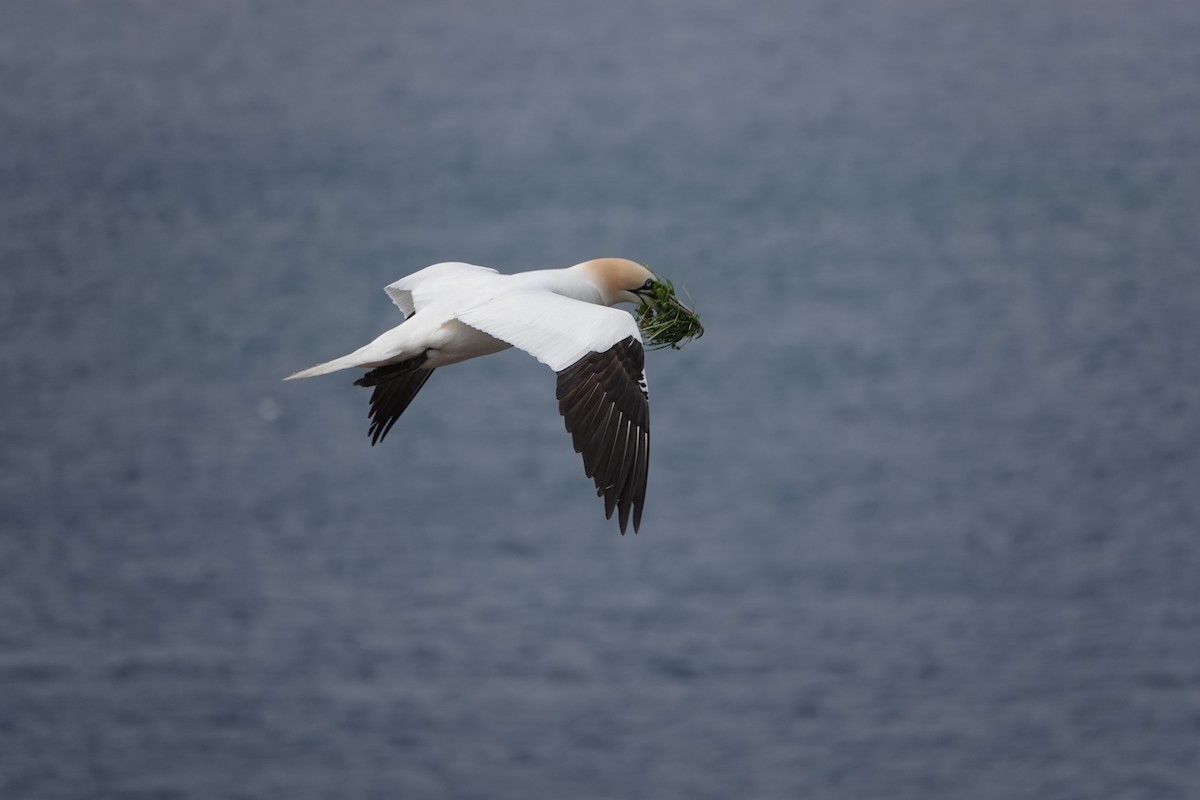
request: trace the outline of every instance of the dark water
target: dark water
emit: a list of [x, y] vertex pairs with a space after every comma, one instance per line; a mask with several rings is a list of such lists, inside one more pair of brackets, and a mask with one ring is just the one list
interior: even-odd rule
[[[1200, 796], [1200, 12], [1194, 2], [676, 2], [583, 4], [6, 2], [0, 15], [0, 798], [873, 798], [1190, 798]], [[610, 253], [639, 259], [692, 290], [710, 333], [686, 351], [650, 355], [655, 450], [643, 533], [623, 538], [605, 521], [554, 409], [552, 374], [516, 352], [438, 373], [383, 447], [367, 446], [365, 393], [342, 376], [283, 386], [280, 376], [358, 345], [397, 319], [380, 286], [430, 262], [458, 258], [510, 270], [559, 265]]]

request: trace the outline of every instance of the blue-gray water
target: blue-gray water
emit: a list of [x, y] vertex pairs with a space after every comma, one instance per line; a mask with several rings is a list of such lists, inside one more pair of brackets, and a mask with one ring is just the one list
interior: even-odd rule
[[[1195, 2], [785, 2], [225, 3], [5, 1], [0, 17], [0, 798], [1196, 798], [1200, 792], [1200, 12]], [[622, 538], [604, 517], [554, 408], [552, 374], [514, 351], [438, 373], [382, 447], [367, 446], [366, 395], [344, 375], [285, 386], [281, 375], [351, 349], [398, 320], [381, 286], [434, 260], [461, 259], [516, 271], [613, 254], [639, 259], [692, 291], [709, 333], [686, 350], [649, 355], [655, 448], [643, 532]]]

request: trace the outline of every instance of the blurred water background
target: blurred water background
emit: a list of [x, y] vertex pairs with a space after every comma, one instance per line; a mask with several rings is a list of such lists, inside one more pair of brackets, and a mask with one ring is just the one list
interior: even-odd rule
[[[1191, 2], [819, 2], [383, 3], [5, 0], [0, 10], [0, 790], [2, 798], [1197, 798], [1200, 784], [1200, 7]], [[435, 260], [465, 260], [509, 270], [561, 266], [605, 254], [638, 259], [692, 291], [709, 333], [686, 350], [649, 355], [654, 441], [647, 516], [637, 538], [606, 522], [555, 410], [552, 373], [516, 352], [438, 373], [382, 447], [367, 445], [366, 394], [344, 375], [284, 386], [282, 375], [354, 348], [399, 319], [380, 287]]]

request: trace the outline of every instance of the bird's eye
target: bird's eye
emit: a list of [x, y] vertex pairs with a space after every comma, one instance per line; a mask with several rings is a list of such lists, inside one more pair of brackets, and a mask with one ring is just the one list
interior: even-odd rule
[[653, 284], [653, 279], [648, 278], [643, 285], [642, 289], [643, 288], [647, 289], [652, 288]]

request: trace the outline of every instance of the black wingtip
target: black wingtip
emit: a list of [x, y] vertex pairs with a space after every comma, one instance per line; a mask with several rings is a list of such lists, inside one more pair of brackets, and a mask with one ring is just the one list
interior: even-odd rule
[[[414, 368], [401, 371], [393, 370], [385, 376], [385, 380], [378, 380], [380, 372], [390, 367], [380, 367], [358, 380], [355, 385], [373, 387], [368, 416], [370, 420], [368, 434], [372, 447], [384, 440], [399, 418], [434, 371]], [[408, 363], [421, 363], [414, 358]]]
[[576, 452], [582, 455], [585, 474], [594, 481], [597, 495], [603, 498], [606, 519], [616, 518], [622, 535], [627, 534], [632, 517], [634, 533], [638, 532], [642, 503], [644, 499], [649, 427], [648, 395], [645, 388], [643, 347], [640, 341], [630, 336], [602, 352], [591, 352], [559, 372], [556, 398]]

